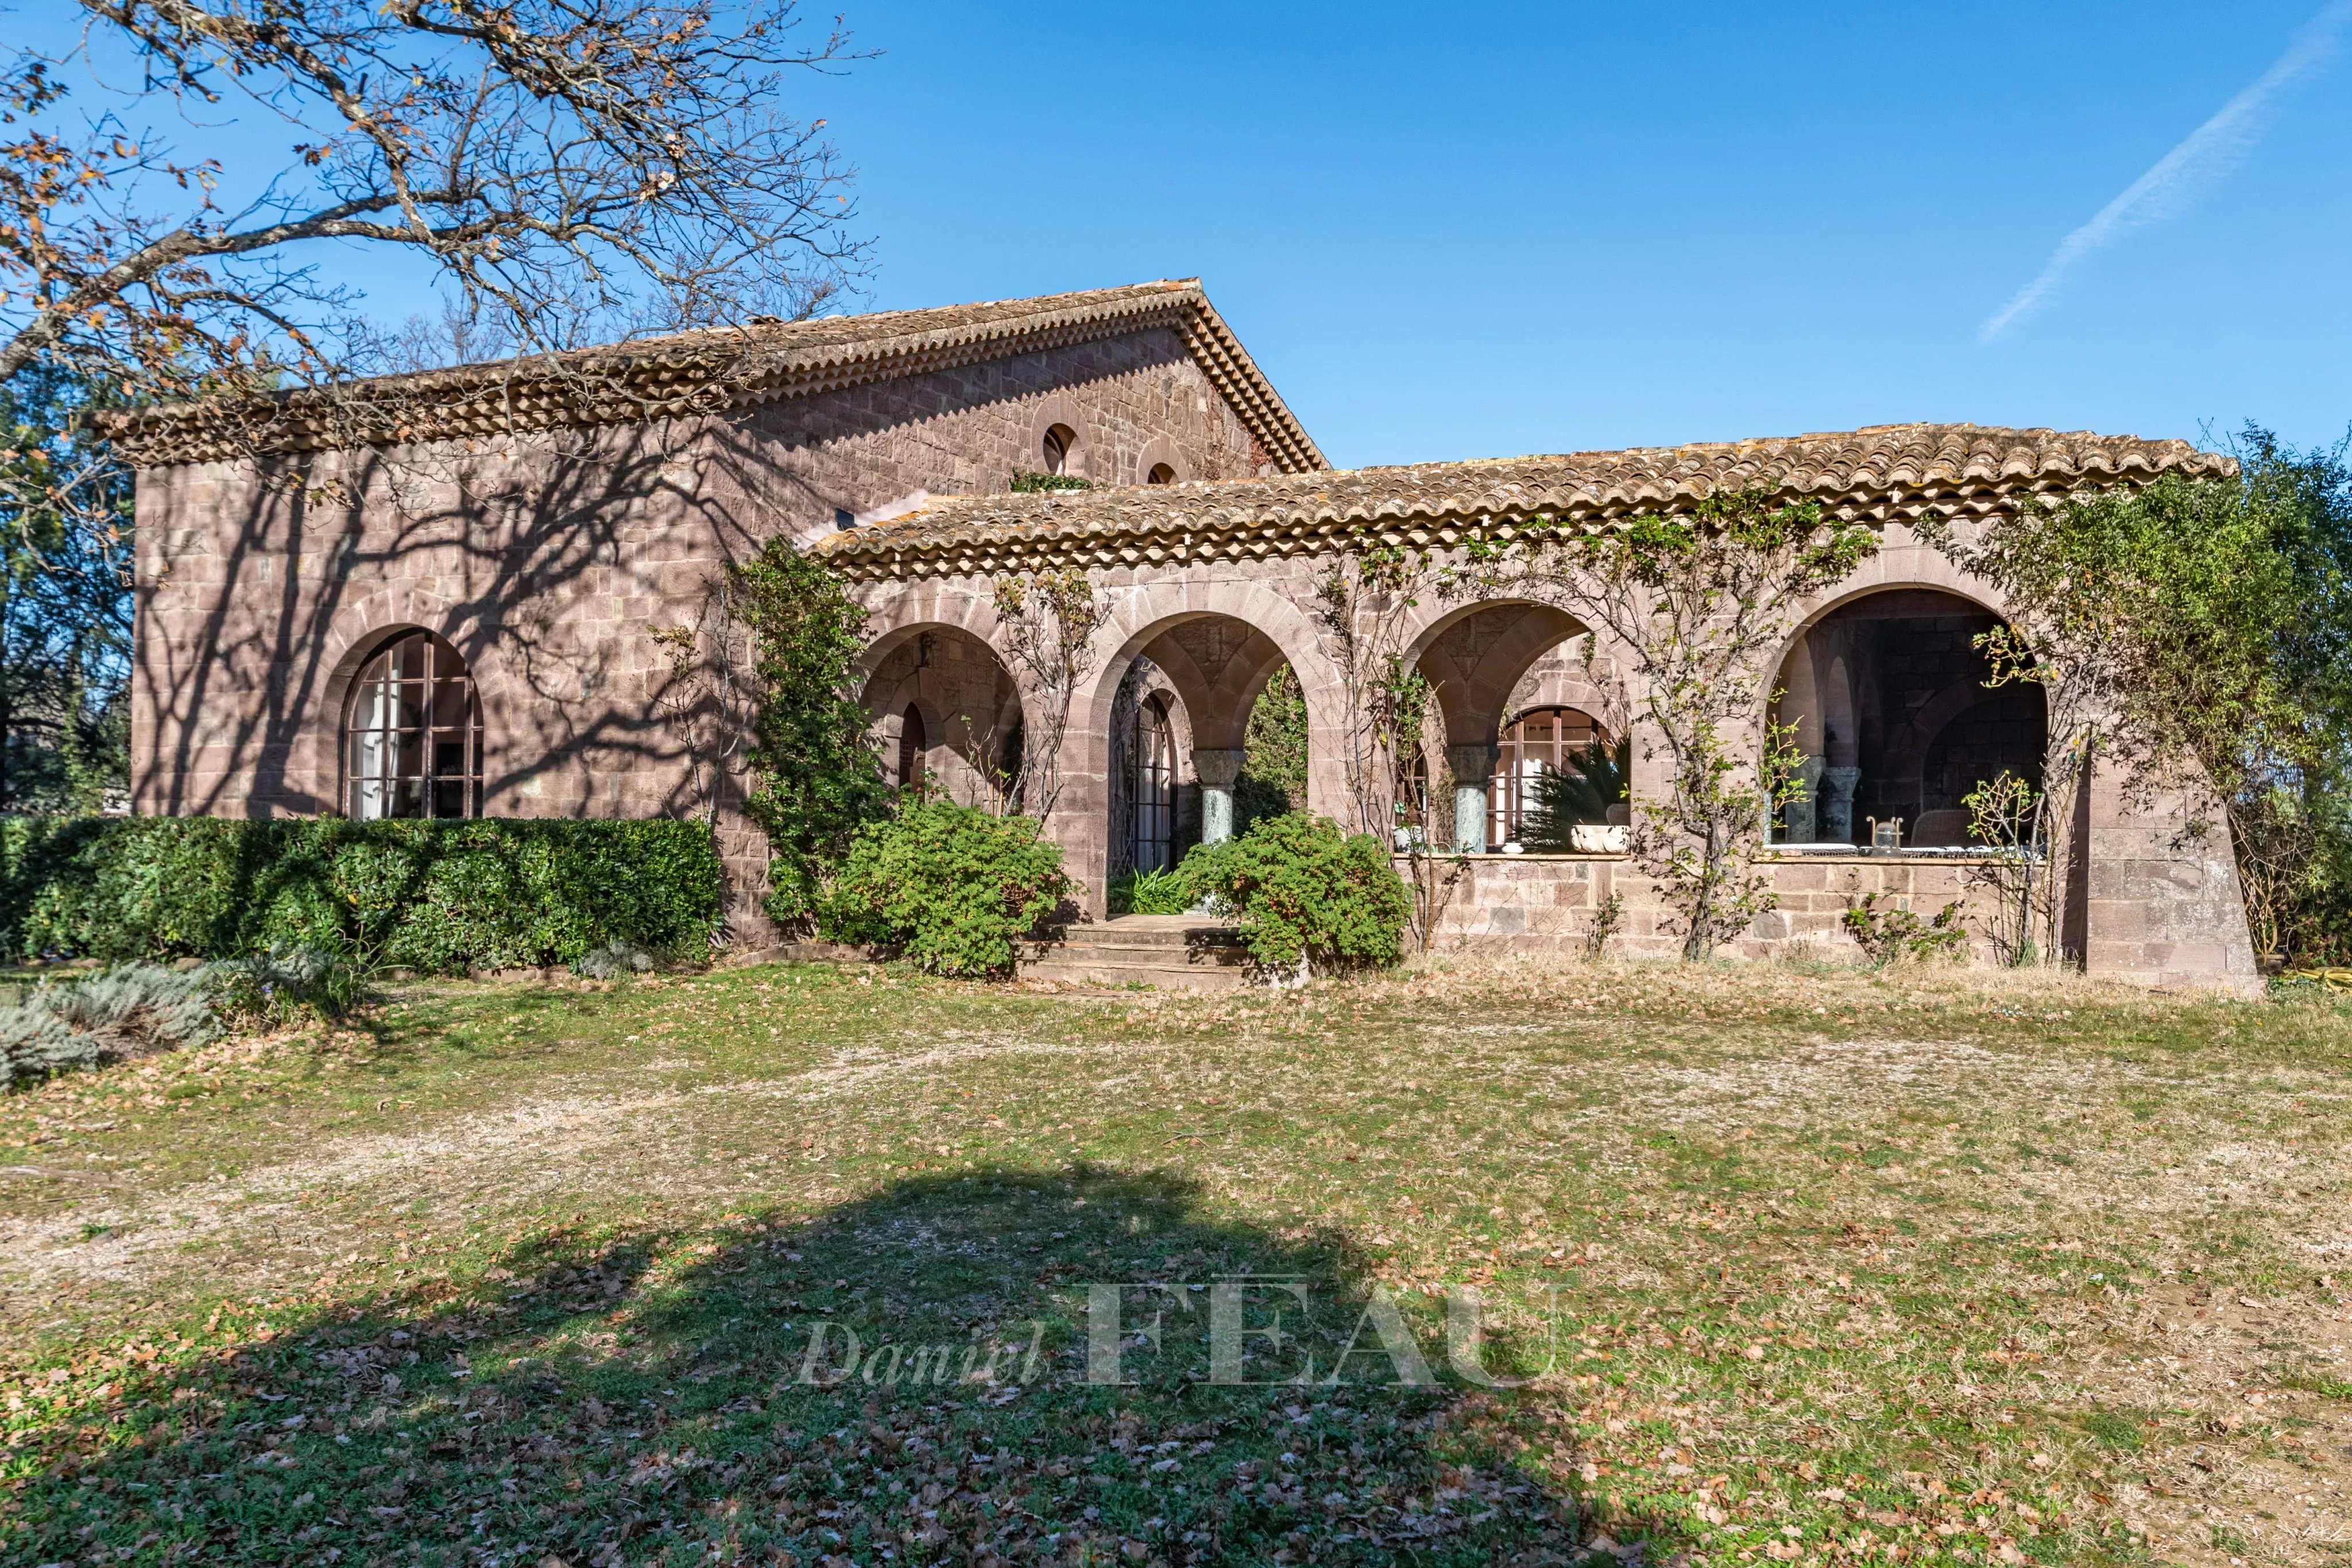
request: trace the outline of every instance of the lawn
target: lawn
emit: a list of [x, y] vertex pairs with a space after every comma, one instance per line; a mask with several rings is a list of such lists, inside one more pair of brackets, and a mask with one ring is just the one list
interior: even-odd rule
[[1612, 965], [1453, 969], [1224, 998], [991, 989], [871, 971], [771, 966], [597, 985], [412, 984], [346, 1030], [221, 1045], [57, 1082], [0, 1101], [2, 1562], [415, 1563], [1340, 1563], [1649, 1562], [2322, 1563], [2352, 1559], [2352, 1335], [2346, 1294], [2352, 1014], [2328, 998], [2248, 1003], [1968, 973]]

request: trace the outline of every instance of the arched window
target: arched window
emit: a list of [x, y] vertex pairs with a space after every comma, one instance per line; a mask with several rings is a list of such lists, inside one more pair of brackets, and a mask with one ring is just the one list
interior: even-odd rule
[[922, 783], [925, 754], [928, 748], [926, 727], [918, 706], [910, 702], [902, 716], [898, 769], [898, 784], [900, 789], [911, 789]]
[[1136, 721], [1135, 771], [1132, 792], [1134, 868], [1141, 873], [1166, 870], [1172, 862], [1176, 773], [1172, 729], [1166, 710], [1158, 698], [1150, 699], [1139, 709]]
[[1173, 485], [1177, 480], [1176, 472], [1171, 465], [1163, 462], [1153, 465], [1147, 476], [1146, 483], [1154, 486]]
[[1545, 768], [1573, 769], [1577, 755], [1604, 734], [1591, 716], [1570, 706], [1530, 710], [1502, 732], [1496, 768], [1489, 785], [1488, 843], [1499, 844], [1517, 840], [1525, 816], [1537, 803], [1536, 787]]
[[345, 721], [349, 815], [356, 819], [478, 817], [481, 810], [482, 723], [478, 695], [464, 661], [451, 645], [425, 632], [400, 635], [366, 662], [355, 685]]
[[1042, 455], [1045, 473], [1058, 476], [1066, 473], [1070, 455], [1076, 444], [1076, 434], [1070, 427], [1057, 423], [1048, 428], [1043, 438]]

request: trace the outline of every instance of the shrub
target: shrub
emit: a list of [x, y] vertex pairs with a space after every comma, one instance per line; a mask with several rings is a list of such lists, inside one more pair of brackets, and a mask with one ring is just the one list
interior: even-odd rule
[[828, 939], [870, 946], [908, 958], [935, 974], [968, 977], [1009, 975], [1017, 962], [1015, 944], [1055, 907], [1071, 886], [1062, 872], [1060, 847], [1040, 838], [1040, 823], [1027, 817], [997, 816], [939, 798], [910, 803], [894, 819], [860, 829], [841, 871], [820, 903], [819, 932]]
[[1088, 490], [1094, 487], [1091, 481], [1079, 476], [1028, 471], [1016, 466], [1012, 473], [1009, 487], [1015, 494]]
[[1111, 879], [1108, 892], [1108, 912], [1112, 915], [1180, 915], [1193, 907], [1199, 896], [1190, 874], [1181, 866], [1156, 871], [1126, 873]]
[[0, 1010], [0, 1084], [11, 1085], [65, 1071], [211, 1040], [222, 1032], [213, 993], [217, 977], [205, 967], [184, 971], [152, 964], [120, 965], [75, 983], [41, 985], [21, 1006]]
[[1370, 834], [1346, 835], [1335, 821], [1302, 812], [1261, 820], [1237, 839], [1197, 848], [1183, 865], [1194, 886], [1211, 893], [1238, 918], [1244, 944], [1258, 965], [1268, 969], [1348, 968], [1395, 963], [1412, 907], [1410, 894], [1395, 872], [1388, 849]]
[[1874, 967], [1883, 967], [1906, 958], [1923, 960], [1937, 956], [1964, 956], [1969, 936], [1960, 921], [1964, 905], [1957, 901], [1947, 904], [1929, 920], [1922, 922], [1916, 915], [1899, 907], [1878, 910], [1879, 893], [1872, 891], [1846, 911], [1842, 925], [1863, 949]]
[[587, 978], [605, 980], [649, 972], [656, 965], [653, 956], [623, 939], [616, 938], [604, 946], [591, 949], [572, 964], [572, 972]]
[[1588, 958], [1597, 959], [1602, 956], [1609, 942], [1625, 922], [1625, 900], [1622, 892], [1612, 892], [1596, 908], [1584, 939], [1584, 952]]
[[0, 1009], [0, 1087], [12, 1087], [58, 1072], [96, 1066], [103, 1059], [97, 1041], [86, 1035], [79, 1034], [47, 1009], [29, 1004]]
[[303, 1018], [341, 1018], [361, 994], [361, 978], [351, 964], [312, 948], [283, 948], [272, 954], [185, 967], [140, 962], [119, 964], [81, 979], [45, 980], [18, 1006], [0, 1009], [0, 1087], [9, 1087], [50, 1074], [212, 1041], [235, 1026], [272, 1028]]
[[366, 992], [366, 977], [355, 964], [318, 948], [281, 946], [270, 954], [215, 963], [208, 969], [217, 1013], [243, 1024], [266, 1028], [278, 1026], [305, 1017], [329, 1020], [343, 1018]]
[[72, 956], [109, 961], [254, 957], [302, 946], [366, 967], [390, 964], [438, 973], [571, 962], [614, 938], [681, 957], [703, 953], [720, 915], [721, 868], [708, 828], [680, 821], [232, 820], [195, 818], [0, 820], [0, 953], [12, 959]]

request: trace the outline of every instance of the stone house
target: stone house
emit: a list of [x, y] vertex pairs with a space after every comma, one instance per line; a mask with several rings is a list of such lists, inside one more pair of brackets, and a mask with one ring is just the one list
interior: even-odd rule
[[[140, 468], [139, 643], [133, 690], [133, 800], [142, 812], [713, 816], [730, 870], [738, 936], [756, 941], [765, 847], [735, 809], [740, 785], [667, 711], [678, 669], [659, 632], [696, 626], [719, 570], [782, 533], [832, 562], [872, 616], [859, 682], [887, 770], [1001, 801], [1014, 777], [1050, 782], [1048, 827], [1097, 918], [1111, 877], [1229, 831], [1252, 706], [1286, 664], [1307, 707], [1307, 807], [1347, 820], [1354, 804], [1347, 756], [1358, 701], [1318, 597], [1327, 570], [1370, 540], [1444, 552], [1470, 533], [1540, 515], [1591, 521], [1687, 507], [1721, 486], [1765, 486], [1878, 528], [1880, 550], [1811, 609], [1780, 659], [1776, 718], [1796, 727], [1811, 795], [1776, 826], [1780, 912], [1759, 920], [1744, 948], [1839, 941], [1838, 915], [1865, 891], [1933, 908], [1967, 892], [1962, 795], [2000, 768], [2037, 775], [2046, 726], [2032, 689], [1987, 687], [1974, 637], [2001, 617], [1999, 597], [1913, 533], [1927, 515], [1968, 522], [2079, 487], [2227, 471], [2227, 461], [2179, 442], [1951, 425], [1901, 425], [1774, 440], [1334, 472], [1192, 280], [1016, 301], [699, 332], [542, 364], [472, 367], [364, 385], [337, 399], [155, 410], [117, 437]], [[1430, 600], [1396, 629], [1402, 654], [1430, 680], [1434, 711], [1419, 774], [1424, 818], [1470, 857], [1452, 870], [1438, 943], [1538, 949], [1577, 945], [1611, 894], [1622, 894], [1630, 951], [1669, 946], [1661, 902], [1605, 835], [1578, 855], [1509, 854], [1536, 776], [1625, 722], [1624, 656], [1549, 604]], [[2255, 971], [2227, 846], [2184, 839], [2182, 802], [2128, 800], [2112, 778], [2084, 787], [2066, 881], [2068, 946], [2091, 971], [2165, 982], [2245, 984]], [[1045, 571], [1079, 571], [1102, 614], [1074, 686], [1055, 686], [1018, 657], [995, 584]], [[1905, 853], [1862, 853], [1871, 818], [1905, 823]], [[1012, 491], [1016, 470], [1087, 478], [1086, 491]], [[1665, 786], [1637, 744], [1635, 797]]]
[[[1325, 460], [1192, 281], [1012, 301], [706, 331], [652, 341], [553, 369], [479, 366], [369, 384], [341, 402], [162, 409], [125, 424], [116, 444], [138, 467], [137, 646], [132, 687], [132, 804], [140, 813], [598, 815], [683, 814], [709, 809], [713, 787], [660, 708], [670, 663], [652, 633], [697, 622], [713, 578], [778, 532], [805, 539], [874, 523], [943, 494], [1006, 489], [1015, 470], [1053, 470], [1109, 485], [1150, 485], [1321, 468]], [[765, 847], [723, 797], [716, 802], [730, 873], [747, 891], [762, 880]]]

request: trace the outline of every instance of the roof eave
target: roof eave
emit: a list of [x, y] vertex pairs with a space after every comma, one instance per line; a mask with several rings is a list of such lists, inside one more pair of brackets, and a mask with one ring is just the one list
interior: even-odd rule
[[1328, 468], [1323, 455], [1207, 299], [1196, 278], [1097, 291], [1087, 304], [867, 339], [778, 349], [763, 355], [754, 328], [713, 334], [663, 355], [655, 345], [593, 350], [562, 359], [509, 361], [252, 398], [169, 404], [112, 417], [109, 435], [132, 465], [142, 467], [712, 415], [1025, 353], [1096, 341], [1162, 324], [1175, 330], [1202, 371], [1280, 470], [1292, 474]]

